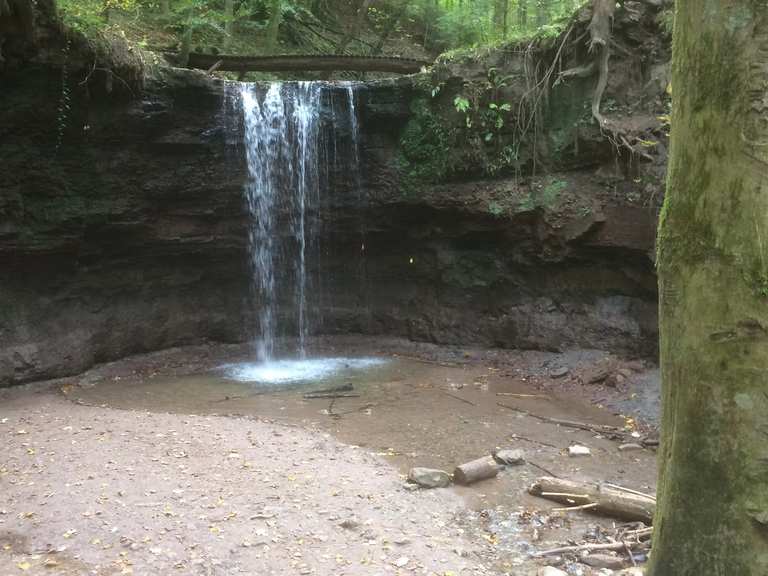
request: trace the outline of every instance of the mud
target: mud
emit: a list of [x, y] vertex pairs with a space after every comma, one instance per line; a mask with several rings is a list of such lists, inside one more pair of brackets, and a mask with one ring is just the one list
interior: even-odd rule
[[[647, 432], [641, 421], [613, 414], [603, 405], [632, 406], [631, 381], [624, 390], [582, 383], [582, 374], [607, 357], [599, 351], [555, 353], [472, 350], [411, 344], [395, 340], [336, 338], [315, 343], [316, 355], [377, 356], [387, 362], [373, 369], [299, 387], [256, 389], [224, 378], [220, 366], [250, 357], [249, 348], [213, 346], [187, 348], [136, 357], [97, 368], [81, 376], [31, 388], [8, 391], [0, 415], [10, 446], [2, 464], [4, 525], [28, 543], [10, 546], [9, 566], [24, 552], [74, 544], [74, 559], [102, 571], [116, 553], [87, 545], [86, 539], [62, 540], [66, 524], [84, 530], [105, 494], [117, 516], [106, 518], [118, 525], [119, 510], [137, 531], [153, 532], [171, 525], [176, 544], [166, 566], [183, 563], [174, 573], [235, 573], [258, 564], [268, 573], [291, 565], [291, 556], [276, 552], [257, 559], [230, 538], [225, 552], [216, 536], [203, 563], [191, 564], [190, 527], [162, 510], [181, 503], [173, 490], [193, 491], [201, 507], [220, 497], [238, 502], [236, 508], [263, 509], [273, 497], [302, 511], [307, 520], [277, 520], [279, 527], [305, 543], [296, 547], [313, 573], [337, 575], [333, 564], [317, 563], [332, 546], [298, 534], [294, 526], [324, 521], [318, 510], [334, 510], [340, 523], [346, 511], [337, 504], [342, 497], [350, 515], [371, 514], [384, 502], [396, 504], [360, 522], [378, 534], [377, 549], [399, 536], [387, 533], [387, 525], [402, 533], [415, 528], [420, 569], [406, 568], [400, 573], [536, 573], [529, 553], [613, 522], [585, 513], [550, 513], [550, 503], [528, 496], [525, 488], [538, 476], [548, 473], [568, 478], [608, 481], [646, 492], [654, 492], [656, 455], [651, 451], [620, 452], [616, 442], [585, 431], [559, 427], [524, 413], [638, 429], [637, 436]], [[527, 464], [503, 470], [497, 478], [466, 487], [411, 492], [405, 487], [404, 474], [414, 465], [446, 469], [488, 453], [497, 447], [525, 449]], [[304, 399], [307, 391], [350, 382], [359, 397]], [[154, 573], [154, 544], [128, 551], [136, 573]], [[236, 539], [249, 539], [254, 525], [236, 510], [232, 525]], [[55, 467], [26, 453], [30, 448], [37, 454], [66, 453], [67, 467]], [[359, 542], [330, 542], [346, 554], [361, 555], [370, 539]], [[591, 447], [591, 457], [569, 459], [566, 448], [575, 442]], [[49, 486], [26, 486], [29, 473], [41, 474]], [[194, 505], [184, 514], [198, 529], [212, 523], [207, 519], [194, 521]], [[398, 570], [390, 553], [378, 566]], [[644, 369], [631, 379], [640, 382], [654, 374]], [[549, 376], [564, 366], [570, 371], [560, 379]], [[145, 502], [163, 502], [155, 508], [135, 507]], [[111, 538], [112, 547], [122, 550], [119, 538]], [[196, 470], [182, 470], [192, 457]], [[65, 496], [73, 491], [83, 496], [80, 501]], [[23, 518], [27, 510], [35, 510], [30, 522]], [[367, 574], [358, 566], [346, 573]], [[23, 427], [29, 434], [15, 435]]]

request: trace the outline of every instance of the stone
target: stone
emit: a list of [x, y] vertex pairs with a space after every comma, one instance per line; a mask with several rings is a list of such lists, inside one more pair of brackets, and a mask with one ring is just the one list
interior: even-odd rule
[[564, 572], [565, 571], [559, 569], [552, 566], [546, 566], [540, 568], [537, 573], [537, 576], [568, 576], [568, 573]]
[[549, 374], [550, 378], [557, 379], [564, 377], [570, 373], [570, 369], [565, 366], [552, 369]]
[[500, 464], [508, 466], [525, 464], [525, 454], [523, 450], [519, 449], [505, 449], [496, 451], [493, 455], [494, 459]]
[[443, 470], [420, 467], [414, 467], [409, 471], [408, 478], [409, 481], [425, 488], [447, 487], [451, 482], [451, 478], [449, 474]]
[[581, 445], [575, 444], [568, 447], [568, 455], [571, 457], [591, 456], [591, 451], [588, 447]]
[[581, 558], [580, 561], [589, 566], [597, 568], [605, 568], [613, 570], [616, 570], [624, 568], [625, 563], [623, 558], [607, 554], [591, 554]]
[[397, 567], [402, 568], [406, 566], [409, 562], [410, 560], [407, 556], [402, 556], [393, 562], [393, 564]]
[[350, 530], [357, 530], [361, 524], [355, 519], [351, 518], [350, 519], [346, 519], [340, 522], [339, 526], [345, 529]]
[[618, 447], [619, 451], [625, 452], [629, 451], [642, 450], [643, 446], [641, 444], [635, 443], [625, 443], [627, 444], [622, 444]]

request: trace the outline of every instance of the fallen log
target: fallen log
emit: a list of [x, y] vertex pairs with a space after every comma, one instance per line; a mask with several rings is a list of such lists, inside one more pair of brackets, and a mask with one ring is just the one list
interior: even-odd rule
[[[282, 55], [262, 56], [220, 55], [196, 53], [190, 53], [184, 67], [208, 70], [215, 65], [217, 70], [235, 72], [258, 71], [344, 71], [387, 72], [405, 74], [418, 73], [423, 68], [431, 65], [431, 62], [405, 58], [338, 55]], [[179, 54], [166, 52], [167, 57], [174, 62], [179, 60]]]
[[550, 477], [540, 477], [528, 490], [531, 495], [538, 496], [571, 506], [579, 506], [591, 504], [596, 504], [589, 510], [596, 513], [631, 521], [641, 521], [647, 524], [652, 523], [656, 502], [655, 498], [641, 495], [597, 483], [581, 482]]
[[491, 456], [486, 456], [461, 465], [455, 468], [453, 474], [454, 480], [457, 484], [468, 485], [481, 480], [495, 477], [498, 473], [500, 467]]

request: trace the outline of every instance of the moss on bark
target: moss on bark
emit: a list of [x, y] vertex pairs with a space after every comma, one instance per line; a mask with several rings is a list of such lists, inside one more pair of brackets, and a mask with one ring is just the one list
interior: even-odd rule
[[661, 355], [663, 386], [663, 431], [660, 458], [659, 501], [650, 574], [654, 576], [682, 576], [695, 575], [762, 576], [768, 573], [768, 374], [768, 309], [761, 293], [766, 259], [764, 235], [768, 221], [768, 149], [754, 144], [768, 138], [766, 124], [758, 119], [768, 74], [768, 7], [762, 2], [742, 0], [724, 3], [707, 0], [678, 2], [673, 62], [674, 116], [667, 196], [659, 231], [659, 264]]

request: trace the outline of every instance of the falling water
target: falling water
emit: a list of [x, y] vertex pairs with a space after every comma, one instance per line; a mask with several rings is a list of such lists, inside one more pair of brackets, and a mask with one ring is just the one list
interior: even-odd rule
[[[258, 85], [242, 84], [240, 89], [244, 126], [244, 139], [248, 175], [245, 192], [251, 223], [249, 233], [249, 247], [251, 270], [251, 296], [258, 309], [258, 328], [255, 338], [259, 360], [269, 360], [274, 356], [279, 304], [282, 289], [292, 291], [295, 332], [298, 353], [303, 357], [309, 332], [307, 255], [308, 251], [310, 210], [319, 198], [318, 133], [321, 85], [308, 82], [272, 83], [266, 91]], [[287, 219], [292, 242], [282, 241], [283, 225]]]
[[[256, 316], [253, 334], [259, 364], [248, 363], [228, 366], [227, 371], [233, 379], [275, 383], [309, 378], [308, 374], [337, 369], [346, 364], [344, 359], [305, 359], [307, 338], [320, 316], [317, 304], [322, 302], [320, 228], [321, 191], [327, 189], [329, 166], [337, 177], [338, 161], [346, 162], [341, 170], [359, 202], [361, 198], [362, 178], [359, 166], [359, 132], [354, 87], [351, 83], [340, 87], [318, 82], [288, 82], [268, 84], [228, 84], [225, 93], [226, 119], [224, 125], [227, 139], [242, 143], [247, 171], [244, 193], [249, 217], [249, 261], [251, 270], [250, 301]], [[276, 346], [277, 335], [291, 336], [296, 343], [295, 351], [301, 360], [278, 360]], [[334, 93], [346, 95], [345, 117], [335, 109]], [[341, 147], [337, 141], [341, 133], [348, 139]], [[337, 130], [339, 123], [348, 126], [349, 133]], [[239, 131], [234, 125], [233, 120], [243, 119]], [[361, 226], [361, 254], [364, 249], [364, 232]]]

